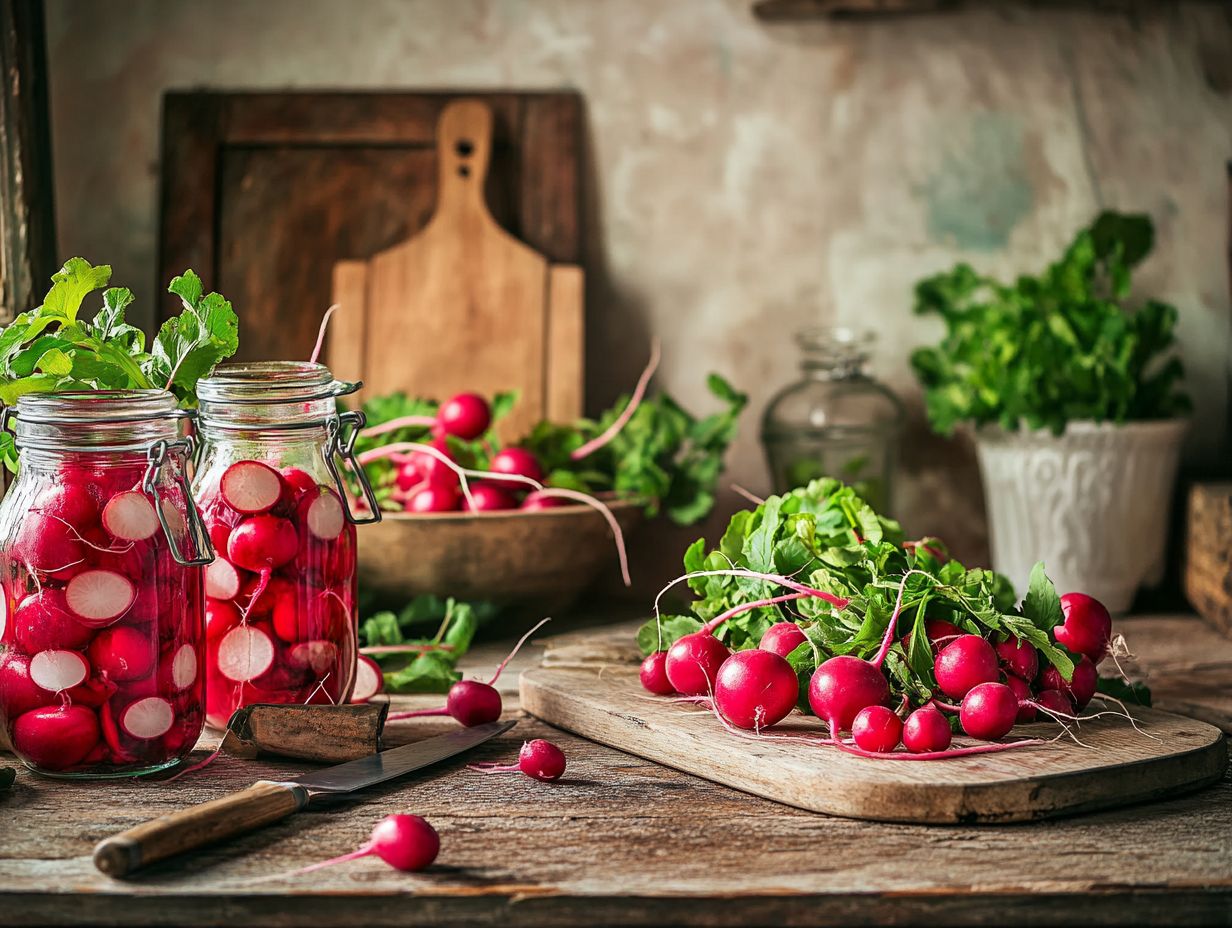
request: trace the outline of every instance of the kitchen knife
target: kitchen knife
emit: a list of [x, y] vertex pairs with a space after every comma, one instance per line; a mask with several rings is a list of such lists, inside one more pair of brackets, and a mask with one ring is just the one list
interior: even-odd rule
[[155, 819], [103, 840], [96, 846], [93, 858], [97, 869], [114, 877], [123, 877], [153, 862], [270, 824], [304, 808], [316, 797], [345, 794], [413, 772], [463, 752], [511, 729], [517, 722], [505, 721], [464, 728], [284, 781], [258, 781], [247, 789]]

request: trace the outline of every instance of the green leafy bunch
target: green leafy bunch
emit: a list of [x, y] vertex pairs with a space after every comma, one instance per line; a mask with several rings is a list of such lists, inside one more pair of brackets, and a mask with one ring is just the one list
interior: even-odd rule
[[[463, 676], [456, 669], [457, 660], [466, 654], [479, 626], [493, 614], [495, 608], [485, 603], [470, 603], [424, 595], [416, 597], [397, 613], [387, 610], [376, 612], [362, 622], [359, 629], [361, 643], [366, 646], [418, 645], [424, 647], [421, 653], [378, 655], [373, 658], [382, 665], [385, 691], [395, 693], [444, 693]], [[437, 625], [436, 634], [426, 637], [415, 634], [417, 627]]]
[[1010, 285], [979, 274], [965, 263], [922, 281], [916, 287], [915, 313], [940, 315], [947, 331], [939, 346], [919, 348], [912, 356], [913, 369], [924, 388], [927, 413], [935, 430], [949, 435], [959, 423], [992, 424], [1014, 431], [1021, 425], [1061, 433], [1069, 421], [1123, 422], [1174, 417], [1191, 409], [1189, 400], [1179, 387], [1184, 375], [1181, 361], [1171, 353], [1178, 314], [1174, 306], [1152, 299], [1130, 309], [1131, 271], [1153, 250], [1154, 232], [1149, 216], [1105, 212], [1078, 234], [1061, 259], [1036, 276], [1023, 275]]
[[[820, 663], [832, 656], [851, 654], [868, 660], [876, 654], [892, 617], [901, 586], [902, 607], [886, 665], [893, 694], [919, 706], [939, 693], [933, 673], [934, 655], [927, 636], [926, 621], [942, 620], [996, 642], [1011, 636], [1027, 639], [1068, 681], [1077, 658], [1052, 640], [1051, 629], [1062, 620], [1059, 596], [1039, 564], [1033, 570], [1027, 595], [1019, 606], [1010, 581], [993, 571], [966, 567], [948, 557], [944, 543], [932, 537], [905, 543], [899, 524], [879, 515], [848, 486], [827, 477], [734, 515], [717, 548], [709, 550], [700, 539], [684, 554], [687, 573], [735, 568], [787, 577], [851, 601], [841, 609], [815, 597], [755, 608], [725, 621], [715, 633], [736, 651], [756, 647], [765, 631], [779, 621], [796, 621], [808, 639], [788, 657], [801, 679], [802, 707], [809, 677]], [[740, 576], [714, 575], [693, 577], [688, 583], [696, 597], [688, 614], [665, 615], [642, 625], [636, 639], [644, 655], [662, 649], [733, 607], [792, 592], [778, 583]]]

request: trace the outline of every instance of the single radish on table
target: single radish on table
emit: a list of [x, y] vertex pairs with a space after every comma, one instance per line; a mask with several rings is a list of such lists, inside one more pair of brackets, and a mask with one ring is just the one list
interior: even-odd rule
[[553, 782], [560, 779], [566, 768], [566, 758], [563, 752], [555, 745], [543, 739], [535, 739], [523, 743], [519, 753], [518, 763], [507, 765], [483, 762], [468, 764], [468, 768], [486, 774], [509, 772], [520, 772], [532, 778], [546, 782]]
[[903, 727], [902, 742], [909, 752], [918, 754], [942, 752], [948, 749], [952, 742], [952, 732], [948, 719], [935, 706], [927, 705], [910, 713]]
[[302, 874], [347, 861], [375, 855], [394, 868], [406, 872], [412, 872], [422, 870], [431, 865], [439, 853], [440, 839], [434, 828], [420, 816], [401, 814], [386, 816], [374, 827], [370, 840], [355, 851], [296, 871], [296, 875]]
[[902, 740], [903, 724], [898, 715], [888, 707], [880, 705], [871, 705], [859, 711], [851, 725], [852, 736], [857, 746], [863, 750], [876, 753], [887, 753], [895, 750]]
[[259, 461], [243, 460], [229, 466], [220, 478], [219, 491], [224, 502], [237, 512], [245, 514], [256, 514], [266, 512], [274, 507], [283, 495], [284, 482], [279, 472]]
[[740, 728], [758, 730], [775, 725], [789, 714], [795, 708], [799, 693], [799, 683], [795, 672], [785, 658], [767, 650], [753, 649], [735, 652], [722, 663], [716, 676], [714, 687], [714, 704], [717, 711], [730, 722]]

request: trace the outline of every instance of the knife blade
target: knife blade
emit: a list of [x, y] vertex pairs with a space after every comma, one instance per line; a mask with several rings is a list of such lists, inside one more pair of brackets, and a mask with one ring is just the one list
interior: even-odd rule
[[124, 877], [153, 862], [270, 824], [304, 808], [317, 796], [344, 794], [394, 779], [460, 754], [513, 728], [516, 721], [495, 722], [457, 730], [284, 781], [258, 781], [247, 789], [152, 820], [101, 841], [94, 849], [94, 863], [100, 871], [114, 877]]

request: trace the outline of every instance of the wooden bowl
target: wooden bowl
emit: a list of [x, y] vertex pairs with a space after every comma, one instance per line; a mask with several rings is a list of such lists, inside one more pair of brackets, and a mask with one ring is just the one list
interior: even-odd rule
[[[616, 546], [605, 518], [591, 507], [579, 505], [534, 511], [513, 510], [472, 514], [466, 513], [415, 514], [385, 513], [382, 522], [359, 529], [358, 559], [360, 582], [388, 596], [405, 600], [423, 593], [510, 605], [531, 604], [542, 610], [559, 610], [571, 605], [604, 568], [618, 564]], [[612, 500], [608, 504], [627, 539], [644, 517], [637, 503]]]

